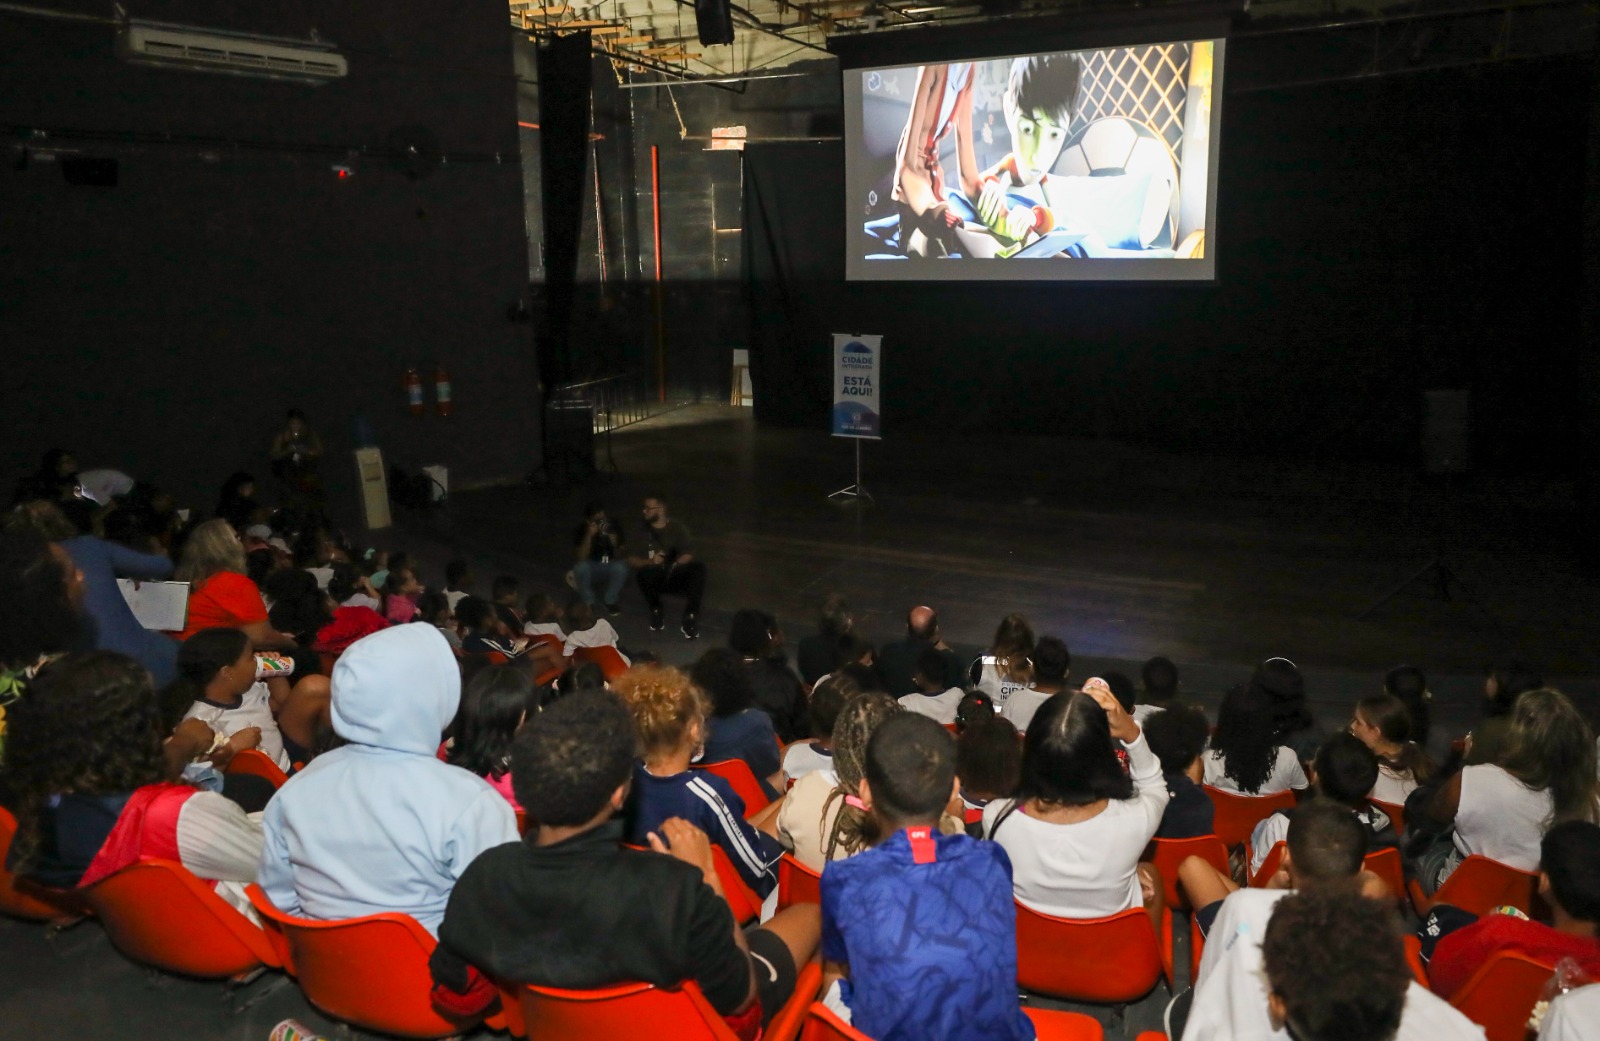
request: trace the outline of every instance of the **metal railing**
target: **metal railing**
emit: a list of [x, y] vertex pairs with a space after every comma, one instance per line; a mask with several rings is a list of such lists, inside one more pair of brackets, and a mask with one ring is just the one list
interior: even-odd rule
[[561, 385], [556, 388], [554, 399], [568, 402], [582, 400], [592, 411], [593, 433], [603, 435], [652, 417], [684, 407], [695, 400], [696, 395], [669, 388], [663, 400], [659, 389], [649, 374], [642, 372], [630, 372], [607, 377]]

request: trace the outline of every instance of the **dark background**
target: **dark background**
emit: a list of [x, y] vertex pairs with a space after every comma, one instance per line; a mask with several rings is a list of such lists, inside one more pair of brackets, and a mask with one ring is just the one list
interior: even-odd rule
[[751, 146], [746, 155], [758, 417], [784, 425], [822, 425], [829, 413], [832, 331], [883, 333], [884, 431], [978, 430], [1102, 435], [1176, 446], [1412, 463], [1419, 454], [1424, 388], [1465, 387], [1473, 392], [1473, 450], [1478, 466], [1562, 472], [1573, 460], [1549, 449], [1570, 433], [1579, 416], [1581, 234], [1588, 65], [1575, 59], [1521, 62], [1305, 87], [1228, 93], [1223, 101], [1218, 213], [1210, 242], [1220, 265], [1216, 286], [843, 283], [844, 249], [859, 235], [860, 213], [843, 213], [842, 143]]
[[[526, 251], [510, 46], [503, 0], [440, 4], [423, 0], [329, 5], [278, 0], [252, 4], [150, 0], [134, 12], [140, 17], [306, 38], [313, 28], [347, 55], [348, 78], [317, 87], [136, 67], [112, 56], [112, 27], [9, 17], [0, 20], [7, 58], [0, 68], [0, 122], [30, 127], [169, 133], [206, 139], [289, 143], [290, 148], [71, 142], [71, 147], [119, 159], [117, 187], [67, 185], [54, 161], [0, 168], [0, 333], [6, 344], [0, 470], [7, 484], [54, 444], [74, 449], [83, 468], [110, 466], [156, 481], [207, 507], [226, 474], [239, 467], [267, 479], [266, 452], [287, 407], [303, 407], [329, 449], [324, 465], [342, 513], [353, 503], [352, 425], [365, 414], [390, 462], [449, 464], [455, 483], [521, 474], [538, 461], [537, 387], [529, 324], [508, 321], [507, 312], [527, 291]], [[425, 127], [452, 160], [415, 181], [360, 150], [383, 151], [396, 127]], [[428, 385], [429, 415], [413, 418], [404, 412], [403, 371], [414, 364]], [[454, 416], [442, 419], [432, 411], [432, 368], [445, 364], [453, 381]], [[355, 175], [341, 182], [329, 167], [350, 161]], [[76, 9], [101, 16], [107, 5], [79, 2]]]

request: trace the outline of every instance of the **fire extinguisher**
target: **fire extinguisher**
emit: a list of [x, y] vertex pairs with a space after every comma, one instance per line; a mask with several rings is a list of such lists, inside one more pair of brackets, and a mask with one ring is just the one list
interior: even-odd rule
[[446, 369], [441, 365], [436, 365], [434, 373], [434, 384], [437, 414], [442, 417], [449, 417], [452, 413], [452, 389], [449, 375]]
[[404, 381], [406, 393], [408, 412], [415, 416], [422, 416], [425, 410], [424, 406], [423, 389], [419, 371], [416, 367], [409, 367], [405, 372]]

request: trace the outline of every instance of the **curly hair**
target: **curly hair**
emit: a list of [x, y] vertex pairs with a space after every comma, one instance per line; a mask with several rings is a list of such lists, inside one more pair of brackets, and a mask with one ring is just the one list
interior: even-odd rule
[[246, 573], [247, 565], [243, 548], [232, 525], [222, 518], [215, 518], [199, 525], [189, 537], [184, 546], [179, 563], [174, 573], [175, 581], [200, 583], [220, 572]]
[[1391, 908], [1361, 896], [1354, 883], [1326, 883], [1290, 894], [1275, 905], [1262, 946], [1263, 967], [1272, 992], [1283, 1004], [1291, 1035], [1306, 1041], [1356, 1041], [1360, 1039], [1393, 1037], [1399, 1027], [1410, 977], [1405, 961], [1398, 919]]
[[78, 643], [84, 622], [69, 598], [64, 550], [54, 549], [48, 540], [30, 525], [20, 524], [0, 530], [0, 588], [6, 591], [0, 598], [0, 667], [19, 668], [30, 666], [43, 655], [66, 651]]
[[5, 763], [19, 829], [12, 854], [25, 863], [37, 846], [41, 816], [51, 797], [67, 794], [105, 795], [131, 791], [166, 779], [162, 745], [166, 736], [150, 674], [135, 660], [107, 650], [65, 656], [45, 666], [34, 680], [28, 696], [9, 708]]
[[686, 741], [695, 723], [709, 718], [710, 708], [708, 697], [681, 671], [669, 666], [651, 664], [635, 666], [617, 678], [612, 685], [614, 690], [623, 697], [632, 713], [640, 744], [646, 756], [672, 752]]
[[[878, 839], [870, 814], [848, 804], [847, 799], [857, 795], [861, 781], [865, 776], [866, 750], [872, 734], [882, 722], [904, 710], [892, 696], [881, 692], [868, 692], [856, 696], [847, 702], [837, 718], [833, 733], [833, 766], [839, 781], [823, 805], [820, 822], [827, 835], [824, 851], [826, 859], [833, 860], [836, 849], [853, 854], [870, 846]], [[830, 809], [836, 801], [841, 803], [831, 829], [826, 827]]]
[[1242, 793], [1256, 795], [1270, 778], [1278, 752], [1277, 732], [1274, 725], [1271, 696], [1257, 685], [1237, 685], [1226, 692], [1219, 707], [1217, 725], [1212, 737], [1210, 755], [1223, 756], [1225, 774], [1235, 782]]

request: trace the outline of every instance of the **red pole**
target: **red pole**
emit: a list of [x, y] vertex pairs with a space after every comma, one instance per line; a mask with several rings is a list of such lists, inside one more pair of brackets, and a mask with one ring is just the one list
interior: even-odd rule
[[654, 233], [654, 257], [655, 279], [653, 293], [654, 300], [658, 388], [658, 400], [664, 403], [665, 397], [663, 304], [662, 297], [662, 256], [660, 191], [659, 178], [659, 151], [657, 146], [651, 145], [651, 165]]

